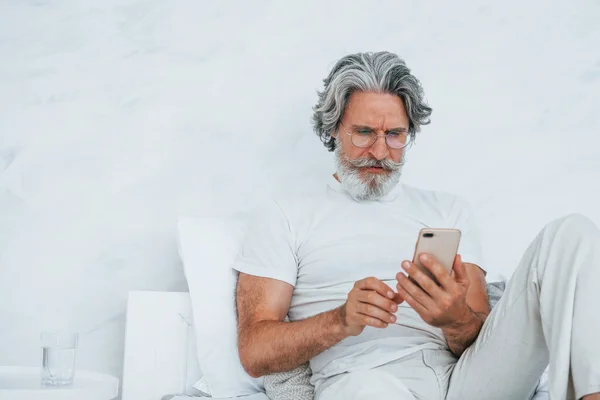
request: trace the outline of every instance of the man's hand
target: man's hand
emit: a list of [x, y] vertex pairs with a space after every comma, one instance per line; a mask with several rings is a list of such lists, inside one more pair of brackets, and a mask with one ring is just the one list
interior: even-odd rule
[[341, 324], [346, 335], [351, 336], [359, 335], [367, 325], [379, 328], [383, 328], [387, 327], [389, 323], [393, 323], [397, 320], [394, 314], [397, 310], [399, 305], [403, 300], [395, 293], [391, 290], [387, 284], [376, 278], [371, 277], [356, 282], [353, 288], [349, 294], [346, 302], [343, 306], [339, 308], [339, 315]]
[[440, 284], [439, 286], [413, 263], [408, 261], [402, 262], [402, 267], [417, 284], [413, 283], [409, 278], [402, 273], [398, 273], [396, 277], [398, 281], [397, 287], [398, 293], [421, 317], [427, 324], [440, 328], [454, 328], [471, 322], [474, 314], [467, 302], [467, 292], [470, 285], [470, 280], [460, 256], [456, 256], [453, 267], [454, 277], [436, 260], [431, 255], [421, 254], [420, 259], [422, 265], [431, 272]]

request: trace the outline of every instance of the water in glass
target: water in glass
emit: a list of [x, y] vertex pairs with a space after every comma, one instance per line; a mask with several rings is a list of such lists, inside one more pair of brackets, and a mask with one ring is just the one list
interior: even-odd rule
[[45, 386], [67, 386], [72, 385], [75, 373], [75, 359], [77, 342], [77, 338], [76, 334], [45, 334], [43, 337], [42, 352], [42, 360], [41, 383]]

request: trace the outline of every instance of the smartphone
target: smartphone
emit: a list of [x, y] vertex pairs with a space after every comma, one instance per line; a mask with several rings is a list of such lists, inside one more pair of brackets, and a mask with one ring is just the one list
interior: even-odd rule
[[421, 263], [419, 259], [419, 254], [426, 253], [436, 258], [448, 272], [451, 272], [455, 258], [457, 254], [460, 242], [461, 235], [461, 231], [457, 229], [433, 228], [424, 228], [420, 230], [414, 252], [413, 262], [419, 269], [433, 280], [439, 285], [435, 278]]

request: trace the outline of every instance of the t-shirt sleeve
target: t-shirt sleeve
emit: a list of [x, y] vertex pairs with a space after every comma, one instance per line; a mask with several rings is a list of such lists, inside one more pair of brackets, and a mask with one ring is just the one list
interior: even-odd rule
[[250, 222], [240, 251], [233, 266], [234, 269], [240, 272], [256, 276], [276, 279], [295, 286], [298, 272], [298, 263], [290, 224], [279, 203], [272, 201], [257, 212]]
[[486, 273], [484, 263], [483, 254], [481, 245], [479, 228], [473, 208], [463, 199], [457, 196], [451, 208], [450, 220], [450, 224], [461, 231], [461, 239], [458, 252], [461, 255], [463, 262], [471, 263], [477, 265]]

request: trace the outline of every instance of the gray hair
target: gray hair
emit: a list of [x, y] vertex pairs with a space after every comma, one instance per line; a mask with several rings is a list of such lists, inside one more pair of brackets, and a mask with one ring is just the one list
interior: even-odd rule
[[313, 108], [314, 113], [312, 119], [314, 130], [329, 151], [335, 150], [336, 142], [332, 136], [341, 120], [351, 94], [356, 91], [394, 94], [400, 97], [404, 104], [409, 121], [409, 137], [413, 139], [422, 126], [430, 123], [429, 118], [433, 109], [425, 103], [423, 90], [419, 81], [411, 72], [404, 61], [395, 54], [387, 52], [348, 54], [339, 60], [324, 81], [324, 90], [318, 93], [318, 102]]

